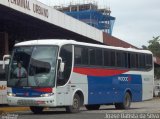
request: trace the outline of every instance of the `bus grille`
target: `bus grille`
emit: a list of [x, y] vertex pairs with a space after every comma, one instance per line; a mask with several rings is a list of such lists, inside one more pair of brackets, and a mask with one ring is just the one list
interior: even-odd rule
[[23, 106], [37, 106], [39, 105], [35, 102], [37, 101], [31, 100], [18, 100], [17, 104]]

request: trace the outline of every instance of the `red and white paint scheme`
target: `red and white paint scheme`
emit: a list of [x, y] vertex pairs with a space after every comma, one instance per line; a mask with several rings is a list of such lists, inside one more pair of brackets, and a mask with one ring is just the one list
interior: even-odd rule
[[[130, 48], [126, 48], [116, 47], [94, 44], [78, 42], [71, 40], [46, 39], [44, 40], [38, 40], [28, 41], [16, 44], [14, 48], [9, 67], [8, 84], [8, 105], [29, 106], [34, 113], [41, 113], [44, 107], [65, 107], [68, 112], [78, 112], [81, 105], [85, 105], [88, 110], [99, 109], [100, 105], [109, 104], [114, 104], [116, 108], [121, 109], [125, 109], [129, 108], [132, 102], [147, 100], [153, 98], [153, 84], [154, 72], [152, 52], [145, 50], [139, 50]], [[18, 62], [21, 62], [22, 66], [26, 69], [28, 75], [21, 77], [17, 77], [13, 74]]]

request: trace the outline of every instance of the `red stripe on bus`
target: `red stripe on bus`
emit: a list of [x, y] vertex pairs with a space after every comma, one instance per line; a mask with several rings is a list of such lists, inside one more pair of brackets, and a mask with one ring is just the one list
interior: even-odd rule
[[34, 90], [36, 91], [48, 93], [52, 93], [52, 88], [35, 88]]
[[74, 67], [73, 72], [76, 72], [77, 73], [86, 75], [91, 76], [110, 76], [122, 74], [129, 71], [130, 70], [120, 70], [116, 69], [118, 70], [112, 69], [107, 69], [93, 68], [84, 68]]

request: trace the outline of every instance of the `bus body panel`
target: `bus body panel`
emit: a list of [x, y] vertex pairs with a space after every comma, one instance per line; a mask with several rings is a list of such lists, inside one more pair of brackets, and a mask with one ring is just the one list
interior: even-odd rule
[[[107, 69], [105, 69], [106, 71], [106, 75], [110, 75], [108, 76], [104, 76], [103, 72], [102, 73], [103, 76], [100, 76], [101, 74], [96, 74], [99, 76], [96, 76], [97, 75], [93, 73], [93, 74], [88, 70], [90, 70], [88, 67], [87, 69], [88, 71], [84, 68], [84, 71], [83, 68], [80, 68], [79, 71], [77, 67], [75, 71], [76, 71], [77, 75], [80, 74], [80, 75], [84, 73], [87, 77], [88, 83], [88, 104], [100, 104], [115, 103], [122, 102], [126, 91], [126, 89], [130, 90], [132, 95], [132, 101], [142, 101], [142, 79], [141, 75], [138, 74], [138, 75], [128, 73], [122, 74], [120, 72], [122, 71], [118, 70], [117, 73], [116, 72], [116, 69], [114, 73], [113, 71], [113, 77], [111, 73], [107, 74]], [[93, 71], [93, 69], [91, 69], [91, 71]], [[91, 75], [95, 75], [93, 76], [89, 76]], [[90, 74], [88, 75], [87, 73], [88, 73]], [[117, 74], [115, 76], [115, 73]], [[99, 70], [98, 68], [97, 70]]]
[[[56, 88], [57, 92], [56, 94], [57, 104], [58, 106], [67, 105], [72, 105], [73, 98], [75, 94], [77, 91], [81, 91], [84, 97], [84, 104], [88, 104], [88, 84], [87, 77], [86, 75], [78, 74], [73, 72], [71, 75], [70, 79], [66, 85], [62, 86], [57, 86], [57, 90]], [[62, 98], [63, 97], [65, 98]]]
[[21, 87], [22, 88], [8, 88], [8, 90], [7, 91], [11, 93], [17, 95], [15, 96], [9, 96], [8, 94], [7, 98], [9, 105], [12, 105], [17, 106], [15, 105], [22, 106], [48, 106], [55, 107], [56, 105], [56, 99], [54, 95], [47, 97], [42, 97], [39, 95], [44, 94], [48, 94], [49, 92], [52, 93], [50, 92], [55, 92], [55, 90], [51, 88], [27, 88], [29, 89], [25, 88]]
[[5, 81], [0, 81], [0, 104], [7, 104], [7, 82]]
[[153, 75], [151, 75], [151, 72], [154, 72], [152, 71], [148, 72], [147, 74], [143, 75], [142, 76], [142, 80], [143, 78], [142, 83], [143, 83], [142, 88], [143, 86], [142, 100], [148, 100], [153, 98], [153, 90], [154, 84], [153, 86], [154, 82], [153, 83], [154, 79]]
[[17, 97], [26, 97], [24, 96], [29, 97], [41, 97], [42, 94], [50, 93], [54, 92], [54, 89], [50, 88], [33, 88], [35, 87], [31, 88], [25, 88], [22, 87], [18, 88], [12, 88], [12, 93], [16, 94]]
[[[126, 74], [128, 73], [111, 76], [102, 76], [104, 77], [96, 76], [88, 76], [84, 74], [81, 73], [83, 72], [73, 72], [69, 81], [65, 86], [57, 87], [57, 89], [53, 91], [51, 91], [55, 93], [56, 100], [55, 98], [56, 103], [53, 105], [49, 105], [52, 106], [62, 106], [71, 105], [72, 103], [73, 97], [77, 90], [78, 91], [82, 91], [82, 92], [84, 96], [84, 104], [104, 104], [122, 102], [124, 97], [125, 92], [128, 90], [131, 92], [132, 96], [132, 101], [137, 102], [135, 101], [140, 101], [150, 99], [152, 98], [152, 85], [149, 84], [152, 82], [148, 82], [148, 84], [144, 84], [142, 87], [142, 83], [144, 82], [145, 77], [150, 77], [148, 76], [139, 75], [131, 74]], [[14, 97], [16, 98], [11, 100], [13, 100], [17, 99], [17, 102], [12, 103], [13, 105], [17, 105], [18, 100], [22, 98], [27, 99], [24, 97], [28, 97], [27, 100], [35, 99], [36, 100], [42, 100], [46, 99], [42, 97], [37, 98], [33, 97], [37, 95], [43, 94], [42, 90], [39, 89], [39, 93], [32, 89], [13, 88], [12, 87], [12, 92], [17, 94], [20, 98]], [[144, 97], [145, 95], [149, 97]], [[150, 95], [147, 93], [150, 92]], [[142, 81], [143, 78], [143, 82]]]
[[[53, 92], [44, 92], [40, 89], [38, 92], [31, 88], [29, 89], [19, 88], [21, 89], [15, 88], [9, 88], [8, 92], [16, 93], [17, 97], [12, 96], [8, 96], [8, 101], [10, 105], [33, 106], [47, 106], [51, 107], [68, 106], [73, 104], [73, 98], [76, 92], [82, 92], [82, 94], [84, 98], [84, 105], [100, 104], [121, 103], [124, 101], [124, 95], [128, 90], [131, 94], [132, 100], [133, 102], [145, 100], [153, 98], [153, 89], [152, 85], [153, 81], [153, 68], [150, 70], [144, 71], [126, 68], [112, 67], [107, 67], [101, 66], [103, 67], [89, 66], [78, 66], [75, 64], [74, 57], [75, 48], [72, 48], [73, 52], [72, 64], [72, 68], [69, 80], [68, 79], [67, 83], [62, 86], [55, 85], [55, 86], [52, 91]], [[54, 93], [54, 95], [47, 97], [42, 97], [39, 95], [45, 94], [47, 93]], [[75, 45], [81, 44], [82, 45], [86, 46], [89, 44], [85, 43], [81, 43], [71, 42], [69, 44], [75, 43]], [[141, 51], [139, 50], [127, 49], [126, 50], [141, 53]], [[143, 53], [147, 53], [151, 55], [152, 54], [148, 51], [143, 51]], [[125, 49], [121, 48], [115, 48], [116, 50], [118, 49], [126, 51], [125, 50]], [[17, 46], [25, 45], [25, 43], [21, 43]], [[89, 46], [96, 47], [95, 43], [93, 46], [90, 43]], [[41, 43], [35, 40], [35, 45], [37, 45], [36, 43]], [[113, 51], [114, 49], [113, 47], [108, 47], [108, 49], [111, 48]], [[43, 41], [42, 46], [44, 42], [46, 45], [47, 43]], [[42, 102], [46, 102], [43, 105]], [[105, 48], [105, 46], [101, 47]], [[61, 44], [60, 41], [59, 44]], [[26, 102], [29, 101], [29, 103]], [[64, 44], [60, 45], [61, 46]]]
[[[1, 67], [3, 67], [3, 61], [0, 61], [0, 104], [7, 104], [7, 87], [6, 74], [6, 70], [5, 70]], [[7, 66], [9, 63], [9, 61], [4, 62]]]

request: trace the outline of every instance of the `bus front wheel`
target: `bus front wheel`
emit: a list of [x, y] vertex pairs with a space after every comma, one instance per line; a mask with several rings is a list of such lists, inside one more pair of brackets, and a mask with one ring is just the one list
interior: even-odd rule
[[73, 99], [73, 103], [72, 106], [68, 106], [66, 107], [66, 111], [69, 113], [75, 113], [79, 112], [81, 104], [80, 102], [80, 98], [78, 94], [75, 94]]
[[115, 108], [118, 109], [129, 109], [131, 104], [131, 96], [129, 92], [126, 92], [124, 98], [123, 102], [121, 103], [115, 103]]
[[42, 113], [44, 108], [42, 107], [31, 106], [30, 109], [34, 114], [38, 114]]
[[99, 110], [100, 106], [101, 105], [87, 105], [85, 106], [87, 110]]

